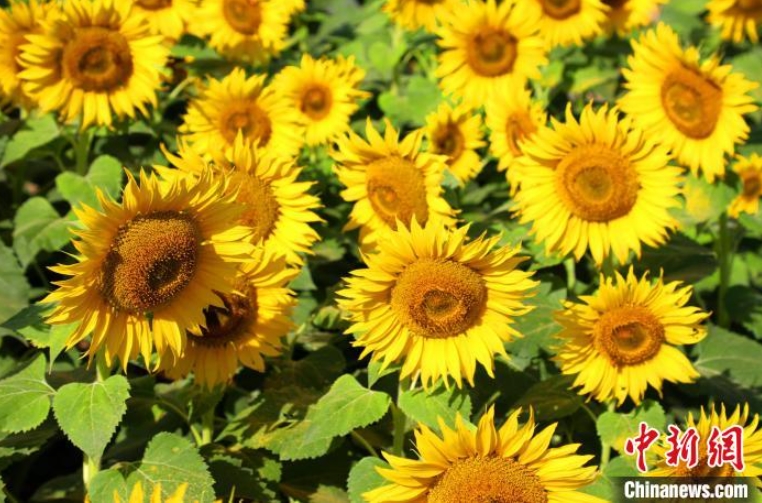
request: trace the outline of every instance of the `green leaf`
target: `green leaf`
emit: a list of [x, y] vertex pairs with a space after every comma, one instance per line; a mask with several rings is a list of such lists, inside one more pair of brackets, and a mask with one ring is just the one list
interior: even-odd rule
[[707, 337], [695, 346], [698, 356], [694, 364], [695, 367], [703, 377], [710, 378], [725, 375], [738, 384], [747, 387], [755, 387], [762, 384], [762, 370], [759, 364], [762, 360], [762, 345], [747, 337], [742, 336], [716, 326], [710, 325]]
[[731, 319], [736, 323], [740, 323], [758, 339], [762, 339], [762, 294], [757, 290], [749, 287], [738, 285], [729, 288], [727, 292], [726, 305]]
[[91, 164], [87, 177], [71, 172], [65, 172], [58, 175], [55, 181], [57, 189], [73, 208], [83, 203], [94, 208], [99, 208], [100, 206], [96, 193], [97, 188], [112, 196], [116, 196], [121, 188], [122, 176], [122, 170], [121, 163], [116, 159], [108, 155], [99, 157]]
[[4, 167], [11, 163], [24, 158], [29, 151], [46, 144], [59, 136], [59, 127], [51, 114], [28, 119], [22, 129], [17, 132], [7, 144], [5, 149], [0, 167]]
[[127, 484], [131, 489], [139, 480], [145, 489], [161, 482], [162, 501], [176, 491], [179, 486], [184, 483], [188, 484], [185, 496], [185, 501], [197, 501], [201, 503], [211, 503], [214, 499], [213, 480], [202, 457], [196, 448], [186, 439], [175, 434], [163, 432], [156, 435], [147, 446], [143, 459], [138, 469], [128, 477]]
[[117, 469], [111, 469], [98, 472], [92, 479], [89, 484], [88, 493], [91, 503], [114, 503], [114, 492], [118, 493], [121, 501], [125, 503], [129, 501], [129, 489], [123, 475]]
[[634, 262], [635, 270], [639, 275], [649, 270], [653, 276], [658, 275], [660, 270], [664, 271], [664, 281], [673, 281], [677, 280], [689, 283], [695, 283], [699, 280], [711, 274], [717, 267], [718, 262], [714, 252], [681, 234], [672, 236], [666, 244], [658, 248], [645, 247], [641, 259]]
[[645, 400], [638, 407], [626, 414], [609, 411], [603, 412], [598, 418], [596, 424], [597, 432], [602, 441], [612, 446], [618, 451], [622, 451], [626, 439], [637, 435], [640, 422], [645, 422], [651, 427], [662, 431], [666, 425], [666, 415], [661, 405], [651, 400]]
[[436, 82], [414, 74], [409, 80], [406, 87], [395, 94], [390, 91], [383, 91], [378, 98], [378, 105], [390, 120], [398, 125], [408, 123], [415, 126], [422, 126], [425, 122], [426, 115], [435, 110], [441, 99], [441, 93]]
[[[758, 79], [758, 73], [760, 68], [762, 68], [762, 48], [755, 46], [750, 50], [743, 52], [732, 59], [733, 71], [742, 73], [748, 78], [754, 80]], [[750, 91], [749, 94], [754, 97], [757, 103], [762, 103], [762, 85]]]
[[45, 367], [46, 361], [44, 355], [38, 355], [29, 365], [19, 372], [5, 379], [0, 382], [0, 430], [8, 432], [20, 432], [29, 430], [36, 427], [42, 423], [48, 415], [50, 408], [50, 398], [54, 391], [45, 380]]
[[23, 267], [30, 264], [40, 250], [57, 251], [70, 241], [71, 236], [69, 229], [72, 222], [60, 217], [58, 213], [46, 199], [38, 196], [27, 200], [19, 208], [14, 219], [13, 247]]
[[30, 286], [18, 261], [12, 250], [0, 240], [0, 323], [4, 322], [27, 306], [30, 290]]
[[572, 384], [575, 376], [555, 375], [535, 384], [517, 401], [516, 406], [533, 407], [536, 416], [539, 421], [553, 421], [572, 414], [582, 405], [583, 398], [572, 389]]
[[126, 401], [129, 397], [129, 383], [124, 376], [114, 375], [102, 382], [88, 383], [73, 383], [62, 386], [57, 392], [53, 401], [53, 410], [60, 427], [73, 444], [93, 459], [99, 459], [126, 411]]
[[440, 387], [431, 393], [428, 393], [422, 389], [418, 389], [410, 391], [403, 391], [398, 398], [398, 406], [407, 416], [416, 421], [424, 424], [435, 430], [439, 430], [438, 418], [443, 419], [448, 426], [454, 427], [456, 415], [459, 413], [466, 421], [470, 419], [471, 409], [471, 399], [466, 391], [455, 388], [448, 389]]
[[317, 491], [310, 495], [308, 499], [309, 503], [349, 503], [350, 501], [345, 491], [336, 487], [324, 485], [320, 485]]
[[116, 198], [120, 192], [122, 187], [123, 172], [122, 163], [114, 157], [107, 155], [101, 155], [94, 160], [90, 167], [86, 178], [93, 187], [99, 188], [106, 194]]
[[581, 492], [599, 497], [604, 501], [618, 501], [618, 497], [621, 493], [621, 489], [617, 487], [617, 482], [614, 478], [629, 477], [636, 477], [640, 475], [631, 462], [625, 457], [620, 456], [614, 458], [607, 464], [602, 473], [593, 484], [584, 487], [580, 489]]
[[365, 457], [353, 466], [349, 474], [348, 483], [348, 494], [352, 503], [366, 503], [362, 495], [364, 493], [388, 483], [385, 478], [379, 474], [376, 468], [381, 467], [387, 468], [390, 466], [381, 459], [374, 457]]
[[517, 369], [522, 370], [528, 366], [531, 359], [539, 356], [541, 350], [552, 352], [551, 347], [554, 343], [554, 336], [559, 332], [560, 327], [554, 319], [554, 313], [563, 308], [562, 301], [567, 297], [564, 289], [553, 290], [554, 286], [551, 282], [542, 282], [537, 290], [537, 294], [527, 300], [526, 304], [534, 306], [533, 310], [526, 314], [516, 318], [515, 329], [524, 336], [514, 340], [504, 346], [511, 356], [511, 361]]

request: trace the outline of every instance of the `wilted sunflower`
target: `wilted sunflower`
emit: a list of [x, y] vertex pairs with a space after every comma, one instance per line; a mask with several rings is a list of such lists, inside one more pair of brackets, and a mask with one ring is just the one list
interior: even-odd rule
[[303, 260], [299, 253], [311, 253], [312, 244], [319, 239], [319, 234], [308, 224], [322, 220], [313, 211], [320, 207], [320, 199], [307, 193], [314, 182], [297, 182], [302, 169], [293, 162], [274, 153], [260, 150], [239, 135], [232, 148], [223, 153], [219, 150], [210, 150], [211, 162], [195, 151], [180, 144], [180, 151], [178, 157], [166, 152], [164, 153], [176, 169], [156, 167], [165, 179], [180, 174], [189, 174], [198, 177], [210, 169], [226, 178], [240, 208], [239, 223], [253, 229], [252, 243], [261, 243], [266, 247], [285, 255], [289, 263], [302, 264]]
[[37, 102], [42, 111], [58, 110], [65, 122], [80, 118], [83, 129], [92, 124], [111, 126], [113, 113], [118, 117], [135, 117], [135, 109], [146, 115], [146, 104], [156, 105], [156, 92], [160, 85], [160, 71], [168, 54], [168, 48], [162, 45], [163, 37], [150, 35], [146, 24], [137, 16], [131, 13], [131, 2], [111, 0], [71, 0], [63, 3], [62, 14], [46, 25], [43, 33], [27, 35], [28, 43], [21, 46], [20, 60], [24, 70], [19, 74], [24, 92]]
[[629, 69], [622, 70], [627, 81], [624, 86], [629, 90], [619, 101], [622, 109], [633, 118], [636, 124], [671, 149], [678, 162], [688, 167], [697, 175], [700, 169], [711, 183], [717, 177], [723, 177], [725, 170], [725, 154], [732, 154], [736, 145], [748, 137], [749, 128], [742, 115], [755, 111], [757, 107], [748, 93], [759, 85], [744, 78], [741, 74], [733, 73], [730, 65], [721, 66], [719, 57], [715, 55], [703, 63], [699, 62], [699, 50], [695, 47], [681, 48], [677, 35], [668, 25], [660, 23], [655, 30], [648, 31], [632, 42], [633, 54], [628, 57]]
[[133, 4], [132, 10], [137, 15], [146, 20], [150, 28], [151, 34], [161, 35], [170, 41], [176, 41], [186, 32], [189, 21], [193, 18], [197, 7], [195, 0], [132, 0]]
[[241, 132], [246, 141], [257, 143], [260, 148], [275, 152], [282, 156], [296, 156], [302, 144], [302, 128], [297, 110], [293, 109], [286, 98], [274, 91], [272, 86], [264, 86], [266, 75], [256, 75], [246, 78], [243, 68], [237, 68], [221, 80], [211, 78], [198, 96], [190, 102], [184, 122], [179, 129], [199, 152], [207, 152], [227, 147], [232, 147], [237, 135]]
[[606, 20], [608, 8], [601, 0], [517, 0], [521, 3], [531, 4], [535, 8], [539, 8], [541, 13], [540, 28], [540, 33], [550, 47], [575, 45], [581, 46], [588, 40], [603, 33], [603, 24]]
[[596, 112], [587, 104], [578, 123], [568, 105], [565, 124], [551, 118], [551, 127], [543, 127], [523, 143], [523, 157], [519, 158], [521, 181], [515, 198], [522, 223], [533, 221], [532, 232], [538, 241], [544, 241], [547, 252], [557, 251], [564, 255], [572, 253], [578, 261], [588, 248], [595, 262], [601, 264], [611, 252], [623, 264], [631, 250], [640, 256], [642, 243], [655, 247], [665, 241], [669, 230], [677, 227], [677, 222], [669, 213], [669, 209], [680, 205], [678, 198], [682, 178], [680, 168], [666, 166], [670, 159], [666, 149], [646, 138], [642, 131], [633, 128], [629, 118], [619, 119], [619, 112], [604, 105]]
[[414, 217], [421, 223], [438, 220], [449, 226], [454, 223], [454, 212], [443, 197], [441, 183], [445, 166], [445, 157], [420, 151], [423, 131], [416, 129], [399, 142], [398, 133], [389, 122], [385, 122], [385, 134], [383, 139], [368, 118], [366, 126], [367, 141], [350, 131], [348, 135], [338, 140], [338, 149], [331, 154], [337, 163], [335, 170], [339, 179], [347, 188], [340, 193], [346, 201], [355, 203], [345, 230], [360, 228], [360, 238], [362, 246], [369, 249], [389, 231], [397, 228], [397, 220], [408, 226]]
[[547, 64], [545, 43], [539, 35], [539, 12], [533, 4], [506, 1], [497, 6], [495, 0], [476, 0], [465, 5], [445, 11], [442, 16], [443, 25], [436, 31], [441, 38], [437, 43], [442, 50], [436, 74], [441, 80], [440, 86], [445, 94], [462, 97], [465, 105], [475, 108], [481, 106], [494, 91], [504, 86], [516, 86], [522, 89], [527, 78], [540, 78], [539, 66]]
[[759, 210], [759, 201], [762, 196], [762, 157], [753, 152], [750, 157], [739, 156], [733, 168], [741, 180], [742, 184], [741, 194], [732, 201], [728, 210], [728, 214], [732, 217], [736, 218], [743, 212], [751, 214], [756, 214]]
[[272, 87], [287, 98], [290, 107], [298, 112], [306, 128], [305, 135], [306, 144], [311, 145], [326, 144], [349, 129], [350, 116], [358, 109], [358, 100], [369, 96], [367, 92], [362, 91], [356, 88], [365, 76], [365, 71], [355, 65], [353, 58], [345, 59], [339, 55], [337, 60], [324, 59], [316, 60], [304, 53], [299, 67], [293, 66], [286, 67], [275, 77]]
[[[186, 483], [181, 484], [173, 494], [163, 499], [162, 496], [161, 484], [158, 483], [153, 486], [153, 490], [150, 497], [149, 503], [183, 503], [188, 484]], [[143, 488], [141, 482], [137, 482], [130, 493], [128, 503], [143, 503], [145, 498]], [[122, 503], [117, 490], [114, 490], [114, 503]]]
[[668, 0], [602, 0], [604, 4], [608, 6], [607, 19], [604, 26], [607, 31], [614, 31], [621, 36], [625, 36], [635, 29], [649, 24], [658, 18], [660, 7], [668, 2]]
[[371, 361], [382, 361], [382, 369], [402, 358], [401, 379], [418, 373], [425, 388], [442, 377], [447, 385], [450, 376], [459, 388], [464, 378], [472, 385], [477, 362], [485, 367], [489, 375], [493, 375], [494, 354], [506, 355], [503, 343], [521, 335], [511, 326], [514, 317], [524, 314], [530, 310], [522, 301], [537, 283], [529, 279], [532, 273], [516, 269], [524, 259], [516, 256], [519, 248], [503, 247], [493, 250], [500, 237], [479, 238], [467, 243], [467, 227], [451, 231], [432, 223], [422, 227], [414, 220], [410, 229], [401, 227], [378, 244], [378, 253], [364, 256], [367, 268], [353, 271], [352, 277], [346, 280], [347, 288], [339, 292], [340, 306], [348, 312], [353, 324], [346, 332], [355, 334], [355, 345], [364, 348], [361, 358], [371, 353]]
[[672, 345], [694, 344], [706, 337], [706, 331], [700, 324], [709, 316], [697, 308], [686, 305], [691, 295], [692, 287], [681, 287], [679, 282], [664, 283], [661, 277], [653, 285], [646, 275], [638, 279], [631, 268], [626, 278], [616, 272], [616, 279], [601, 276], [600, 287], [595, 295], [581, 297], [582, 303], [566, 302], [566, 309], [556, 317], [564, 329], [557, 335], [560, 341], [556, 358], [564, 374], [577, 375], [573, 386], [581, 386], [579, 394], [589, 394], [602, 403], [613, 398], [621, 405], [629, 396], [636, 405], [641, 402], [649, 384], [660, 393], [663, 381], [686, 383], [694, 381], [699, 375], [684, 354]]
[[41, 3], [36, 0], [31, 0], [27, 3], [20, 0], [12, 0], [8, 9], [0, 9], [0, 104], [10, 101], [25, 108], [32, 108], [34, 102], [22, 92], [20, 80], [18, 74], [24, 69], [19, 63], [20, 46], [26, 43], [25, 35], [42, 33], [44, 24], [49, 23], [54, 17], [59, 15], [57, 4], [52, 2], [45, 2]]
[[103, 211], [85, 206], [74, 210], [85, 228], [75, 231], [79, 239], [72, 242], [80, 254], [75, 264], [54, 266], [53, 271], [71, 278], [54, 283], [59, 287], [42, 301], [58, 303], [46, 321], [52, 324], [80, 323], [67, 340], [67, 346], [72, 347], [92, 332], [92, 340], [88, 354], [91, 358], [102, 346], [108, 365], [117, 356], [124, 366], [139, 353], [148, 361], [153, 346], [162, 354], [169, 350], [175, 355], [181, 354], [185, 341], [185, 332], [204, 322], [203, 309], [210, 305], [223, 306], [215, 292], [227, 293], [231, 291], [238, 263], [250, 256], [253, 248], [248, 242], [251, 230], [234, 224], [241, 210], [231, 196], [224, 196], [223, 182], [203, 176], [194, 181], [179, 179], [161, 185], [156, 177], [141, 172], [139, 185], [131, 175], [124, 190], [122, 204], [98, 194]]
[[410, 30], [415, 30], [422, 28], [428, 31], [434, 31], [438, 24], [439, 18], [444, 11], [456, 9], [463, 6], [463, 2], [459, 0], [386, 0], [383, 6], [383, 11], [387, 13], [394, 22]]
[[596, 475], [596, 466], [584, 466], [593, 456], [576, 454], [580, 444], [568, 444], [554, 449], [549, 446], [558, 423], [552, 424], [536, 434], [533, 414], [523, 426], [519, 424], [520, 409], [513, 412], [499, 430], [494, 425], [494, 408], [490, 407], [480, 420], [475, 431], [467, 426], [458, 414], [455, 429], [451, 429], [440, 419], [441, 437], [423, 424], [415, 432], [417, 460], [382, 453], [392, 468], [377, 468], [378, 472], [392, 483], [362, 494], [368, 503], [484, 503], [493, 502], [518, 503], [604, 503], [601, 499], [576, 490], [594, 482]]
[[742, 43], [747, 36], [754, 43], [759, 42], [759, 28], [762, 24], [762, 3], [758, 0], [710, 0], [707, 6], [709, 13], [708, 21], [713, 25], [721, 27], [721, 35], [724, 40], [731, 40], [736, 43]]
[[426, 118], [427, 127], [426, 131], [429, 142], [427, 151], [437, 154], [446, 155], [448, 169], [460, 183], [464, 184], [475, 177], [479, 172], [482, 166], [481, 159], [475, 150], [484, 146], [481, 116], [464, 105], [454, 107], [444, 102]]
[[203, 0], [195, 14], [196, 18], [192, 25], [192, 31], [202, 37], [209, 36], [210, 46], [226, 57], [251, 63], [262, 63], [279, 54], [285, 44], [290, 16], [294, 12], [301, 6], [290, 1], [276, 0]]
[[163, 370], [170, 378], [179, 379], [193, 372], [197, 383], [209, 387], [228, 382], [236, 373], [240, 364], [261, 372], [265, 370], [264, 356], [277, 356], [281, 351], [281, 339], [293, 325], [287, 316], [295, 303], [294, 295], [285, 285], [298, 274], [298, 269], [288, 268], [284, 258], [259, 248], [254, 254], [251, 260], [242, 265], [235, 284], [235, 292], [218, 295], [224, 306], [210, 306], [204, 310], [205, 322], [201, 328], [188, 333], [187, 344], [181, 356], [174, 361], [163, 357], [159, 370]]

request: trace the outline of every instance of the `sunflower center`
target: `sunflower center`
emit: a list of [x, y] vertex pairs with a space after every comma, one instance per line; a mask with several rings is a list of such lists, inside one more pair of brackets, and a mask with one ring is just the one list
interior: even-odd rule
[[272, 233], [280, 215], [279, 204], [272, 191], [271, 186], [255, 176], [242, 174], [238, 179], [238, 186], [239, 190], [237, 200], [240, 203], [244, 204], [246, 208], [241, 217], [241, 223], [254, 229], [253, 242], [267, 239]]
[[762, 13], [762, 0], [737, 0], [736, 7], [743, 12], [749, 14], [755, 14]]
[[333, 101], [331, 92], [323, 86], [319, 85], [311, 86], [303, 95], [301, 102], [301, 111], [314, 120], [319, 120], [325, 117], [330, 112]]
[[172, 0], [136, 0], [136, 4], [144, 9], [149, 10], [159, 10], [171, 7], [172, 3]]
[[220, 295], [225, 307], [210, 306], [204, 309], [205, 327], [201, 327], [201, 336], [193, 339], [196, 344], [208, 347], [220, 347], [236, 340], [245, 332], [246, 327], [256, 320], [257, 312], [256, 289], [250, 288], [246, 296], [234, 294], [230, 295]]
[[223, 15], [230, 26], [236, 31], [244, 35], [250, 36], [257, 33], [262, 22], [262, 9], [259, 0], [223, 0]]
[[512, 71], [517, 55], [517, 41], [513, 36], [502, 30], [488, 28], [477, 34], [470, 39], [467, 48], [467, 59], [471, 67], [477, 74], [488, 77], [493, 77], [503, 75]]
[[437, 261], [430, 259], [420, 259], [407, 267], [399, 277], [391, 296], [392, 307], [409, 329], [416, 335], [429, 338], [445, 338], [457, 336], [471, 327], [480, 317], [486, 305], [487, 297], [487, 289], [481, 276], [469, 267], [453, 261]]
[[460, 129], [456, 124], [449, 123], [444, 127], [438, 128], [433, 136], [432, 141], [434, 146], [433, 151], [438, 154], [442, 154], [446, 155], [452, 160], [459, 158], [464, 149], [465, 141], [464, 137]]
[[675, 471], [675, 475], [681, 478], [685, 477], [695, 479], [711, 479], [732, 477], [734, 473], [734, 470], [730, 464], [726, 464], [716, 467], [710, 467], [708, 464], [708, 460], [707, 456], [701, 456], [696, 466], [692, 468], [688, 468], [685, 462], [681, 462]]
[[255, 104], [251, 103], [238, 103], [229, 108], [221, 114], [221, 119], [220, 130], [223, 136], [229, 143], [233, 143], [239, 131], [243, 134], [244, 138], [248, 140], [258, 141], [260, 146], [265, 146], [269, 142], [272, 132], [272, 127], [271, 122], [267, 114]]
[[544, 503], [548, 501], [547, 493], [538, 476], [524, 465], [512, 459], [495, 456], [481, 457], [477, 456], [458, 460], [440, 476], [436, 483], [429, 491], [425, 499], [429, 503]]
[[604, 313], [596, 324], [594, 330], [595, 339], [610, 358], [613, 364], [619, 367], [635, 365], [651, 360], [659, 351], [665, 341], [665, 333], [664, 328], [654, 314], [644, 307], [632, 306], [623, 306]]
[[115, 309], [138, 313], [150, 312], [172, 301], [186, 286], [194, 276], [201, 238], [196, 222], [184, 212], [164, 211], [136, 217], [120, 226], [101, 267], [99, 286], [101, 294]]
[[581, 7], [581, 0], [541, 0], [544, 13], [552, 18], [561, 20], [566, 19], [578, 13]]
[[522, 113], [514, 114], [509, 117], [506, 124], [506, 139], [508, 147], [514, 156], [518, 156], [523, 155], [519, 145], [519, 141], [536, 131], [536, 128], [529, 115]]
[[711, 135], [717, 124], [722, 106], [722, 90], [713, 82], [691, 69], [682, 66], [668, 74], [661, 88], [661, 98], [666, 114], [676, 128], [688, 137], [699, 139], [706, 138]]
[[620, 153], [601, 144], [579, 146], [560, 161], [556, 169], [557, 191], [572, 214], [586, 221], [607, 222], [628, 214], [636, 202], [639, 188], [637, 174], [628, 161]]
[[64, 74], [72, 83], [74, 87], [87, 91], [106, 91], [115, 89], [126, 84], [133, 73], [133, 59], [128, 41], [120, 32], [96, 26], [77, 29], [74, 33], [74, 38], [64, 46], [62, 56], [62, 65]]
[[742, 192], [743, 196], [745, 196], [749, 198], [758, 197], [762, 194], [762, 180], [758, 174], [752, 172], [751, 174], [742, 175], [742, 179], [743, 185]]
[[420, 224], [426, 223], [428, 216], [428, 205], [426, 199], [426, 189], [423, 176], [419, 169], [411, 161], [395, 155], [372, 161], [367, 167], [367, 190], [370, 203], [376, 215], [392, 228], [396, 228], [397, 218], [406, 224], [412, 221], [414, 215]]
[[603, 3], [607, 5], [613, 9], [613, 10], [617, 10], [622, 8], [627, 4], [628, 0], [603, 0]]

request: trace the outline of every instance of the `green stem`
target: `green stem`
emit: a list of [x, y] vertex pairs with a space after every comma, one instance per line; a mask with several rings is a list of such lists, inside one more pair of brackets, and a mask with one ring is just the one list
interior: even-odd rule
[[570, 257], [564, 261], [564, 266], [566, 271], [567, 277], [567, 288], [569, 292], [573, 292], [576, 284], [576, 275], [575, 266], [576, 266], [574, 258]]
[[214, 408], [209, 408], [211, 409], [203, 414], [202, 419], [201, 441], [199, 445], [200, 446], [206, 445], [211, 443], [213, 438], [214, 428], [214, 424], [215, 412]]
[[89, 156], [90, 146], [92, 138], [92, 129], [86, 129], [79, 132], [75, 142], [75, 165], [77, 173], [83, 176], [87, 174], [89, 166], [88, 160]]
[[601, 265], [601, 271], [605, 277], [613, 277], [616, 270], [614, 263], [614, 258], [613, 254], [609, 253], [604, 259]]
[[407, 418], [404, 412], [394, 404], [392, 404], [392, 414], [394, 430], [392, 453], [397, 456], [402, 456], [404, 448], [404, 442]]
[[374, 457], [380, 457], [378, 453], [368, 441], [361, 435], [354, 430], [350, 434], [352, 438]]
[[733, 258], [733, 252], [727, 214], [723, 213], [720, 217], [719, 224], [719, 238], [717, 244], [717, 252], [719, 263], [719, 273], [718, 312], [718, 322], [719, 326], [726, 328], [730, 325], [730, 319], [726, 304], [726, 298], [729, 285]]
[[[611, 455], [611, 445], [604, 441], [601, 441], [601, 453], [600, 470], [602, 471], [609, 462]], [[607, 405], [607, 412], [615, 412], [616, 404], [614, 400], [610, 400]]]
[[[91, 481], [100, 470], [101, 464], [101, 457], [92, 457], [92, 458], [85, 453], [83, 453], [83, 479], [85, 488], [89, 488]], [[96, 382], [101, 383], [107, 380], [111, 373], [110, 365], [106, 362], [105, 353], [102, 351], [96, 354], [95, 371]]]

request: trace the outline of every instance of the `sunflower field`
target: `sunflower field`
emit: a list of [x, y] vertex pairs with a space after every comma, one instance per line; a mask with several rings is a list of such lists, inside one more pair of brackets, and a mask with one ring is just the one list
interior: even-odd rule
[[[586, 503], [622, 501], [621, 478], [750, 480], [750, 501], [762, 501], [762, 311], [762, 44], [762, 0], [0, 0], [0, 503], [43, 502]], [[721, 462], [710, 452], [720, 433], [727, 451]], [[688, 456], [688, 432], [696, 434], [697, 458]]]

